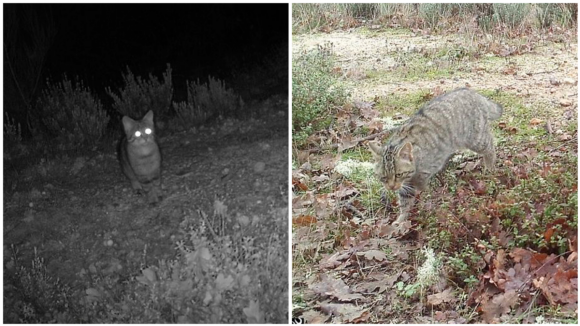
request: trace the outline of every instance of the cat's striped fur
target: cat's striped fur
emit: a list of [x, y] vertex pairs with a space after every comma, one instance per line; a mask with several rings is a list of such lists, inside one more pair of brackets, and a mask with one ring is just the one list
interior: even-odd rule
[[376, 160], [375, 173], [388, 190], [398, 190], [400, 211], [397, 223], [405, 221], [415, 201], [415, 194], [425, 189], [431, 176], [442, 169], [451, 156], [459, 150], [468, 149], [483, 155], [484, 166], [489, 170], [493, 169], [495, 162], [495, 151], [489, 125], [491, 121], [499, 118], [503, 111], [502, 107], [485, 97], [470, 89], [462, 88], [450, 92], [435, 98], [424, 106], [403, 125], [394, 132], [384, 146], [374, 143], [369, 144]]
[[144, 192], [147, 194], [149, 203], [155, 203], [162, 197], [161, 186], [161, 155], [159, 147], [155, 138], [155, 131], [153, 119], [153, 111], [148, 111], [146, 115], [139, 121], [134, 120], [127, 116], [123, 117], [122, 121], [125, 133], [125, 137], [121, 141], [118, 152], [122, 170], [130, 181], [133, 189], [139, 193]]

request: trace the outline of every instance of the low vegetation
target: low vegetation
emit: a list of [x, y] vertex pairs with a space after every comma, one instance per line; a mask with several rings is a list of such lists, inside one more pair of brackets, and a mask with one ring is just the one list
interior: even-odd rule
[[[113, 105], [105, 107], [95, 91], [88, 88], [78, 79], [49, 82], [35, 106], [34, 119], [24, 126], [7, 114], [4, 123], [4, 307], [4, 323], [285, 323], [288, 319], [288, 267], [287, 150], [288, 124], [287, 79], [279, 79], [279, 71], [287, 71], [287, 60], [281, 58], [269, 64], [282, 64], [268, 76], [265, 67], [259, 72], [266, 89], [252, 85], [254, 93], [245, 104], [238, 92], [216, 77], [191, 83], [188, 101], [175, 103], [171, 67], [160, 78], [135, 76], [128, 68], [118, 89], [106, 88]], [[140, 119], [148, 109], [154, 110], [157, 135], [163, 155], [163, 201], [153, 207], [131, 191], [129, 182], [121, 173], [115, 150], [121, 135], [121, 114]], [[33, 135], [23, 137], [23, 126]]]
[[[330, 33], [294, 36], [294, 49], [298, 54], [313, 43], [332, 44], [335, 49], [325, 54], [330, 65], [324, 77], [335, 82], [328, 89], [341, 88], [351, 95], [340, 105], [330, 106], [312, 119], [332, 121], [323, 128], [313, 128], [306, 141], [293, 134], [292, 182], [293, 188], [293, 316], [305, 318], [309, 323], [473, 323], [567, 323], [577, 321], [577, 109], [576, 80], [568, 78], [571, 60], [550, 57], [552, 52], [565, 53], [576, 59], [574, 38], [575, 20], [563, 18], [577, 7], [524, 5], [527, 13], [524, 17], [507, 15], [516, 7], [468, 5], [295, 5], [294, 33], [323, 31]], [[384, 190], [373, 174], [373, 162], [365, 142], [376, 139], [386, 142], [390, 129], [403, 123], [427, 101], [458, 86], [473, 88], [504, 106], [504, 116], [493, 124], [497, 155], [496, 169], [493, 173], [482, 171], [481, 160], [475, 153], [458, 153], [420, 196], [410, 221], [397, 228], [392, 225], [398, 210], [395, 194]], [[495, 25], [488, 26], [492, 43], [484, 37], [479, 43], [468, 37], [485, 31], [464, 30], [459, 39], [446, 37], [445, 31], [458, 27], [456, 10], [492, 10], [479, 18], [490, 17]], [[545, 42], [534, 56], [524, 47], [511, 52], [489, 45], [500, 39], [506, 39], [506, 44], [524, 44], [547, 27], [574, 45], [561, 45], [557, 37]], [[380, 64], [370, 53], [378, 38], [387, 38]], [[534, 22], [540, 10], [551, 18], [551, 24]], [[532, 81], [542, 82], [535, 92], [526, 90]], [[303, 108], [293, 104], [293, 115], [300, 115]], [[424, 35], [430, 42], [423, 44], [417, 35]], [[348, 38], [339, 31], [351, 27]], [[412, 8], [414, 15], [399, 14]], [[380, 10], [391, 10], [390, 17]], [[356, 51], [348, 46], [356, 43]]]

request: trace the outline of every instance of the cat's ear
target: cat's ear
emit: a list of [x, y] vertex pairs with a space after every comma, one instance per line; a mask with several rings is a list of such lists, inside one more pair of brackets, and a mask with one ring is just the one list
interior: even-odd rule
[[413, 148], [411, 143], [405, 143], [400, 149], [398, 153], [398, 157], [409, 161], [413, 161], [413, 156], [412, 152]]
[[375, 159], [380, 158], [382, 155], [382, 148], [378, 142], [369, 142], [369, 147]]
[[154, 114], [152, 110], [149, 110], [143, 118], [143, 121], [150, 124], [153, 124], [153, 116]]
[[131, 134], [136, 124], [136, 121], [127, 116], [124, 116], [122, 119], [123, 126], [126, 134]]

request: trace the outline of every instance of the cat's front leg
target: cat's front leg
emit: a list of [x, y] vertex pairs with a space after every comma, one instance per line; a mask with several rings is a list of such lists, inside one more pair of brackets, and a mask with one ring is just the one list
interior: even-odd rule
[[401, 188], [398, 193], [399, 201], [399, 208], [400, 212], [398, 217], [394, 224], [399, 224], [406, 221], [413, 206], [415, 202], [415, 189], [411, 188]]
[[163, 198], [162, 194], [161, 177], [159, 176], [158, 178], [153, 181], [150, 189], [148, 193], [148, 200], [150, 204], [155, 204]]

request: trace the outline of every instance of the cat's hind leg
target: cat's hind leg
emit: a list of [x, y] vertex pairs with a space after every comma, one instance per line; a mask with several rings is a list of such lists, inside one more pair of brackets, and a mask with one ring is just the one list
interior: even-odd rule
[[483, 135], [481, 135], [479, 139], [468, 147], [469, 149], [474, 151], [483, 156], [483, 162], [484, 168], [488, 171], [493, 171], [495, 166], [496, 155], [494, 146], [493, 141], [493, 137], [489, 131]]

